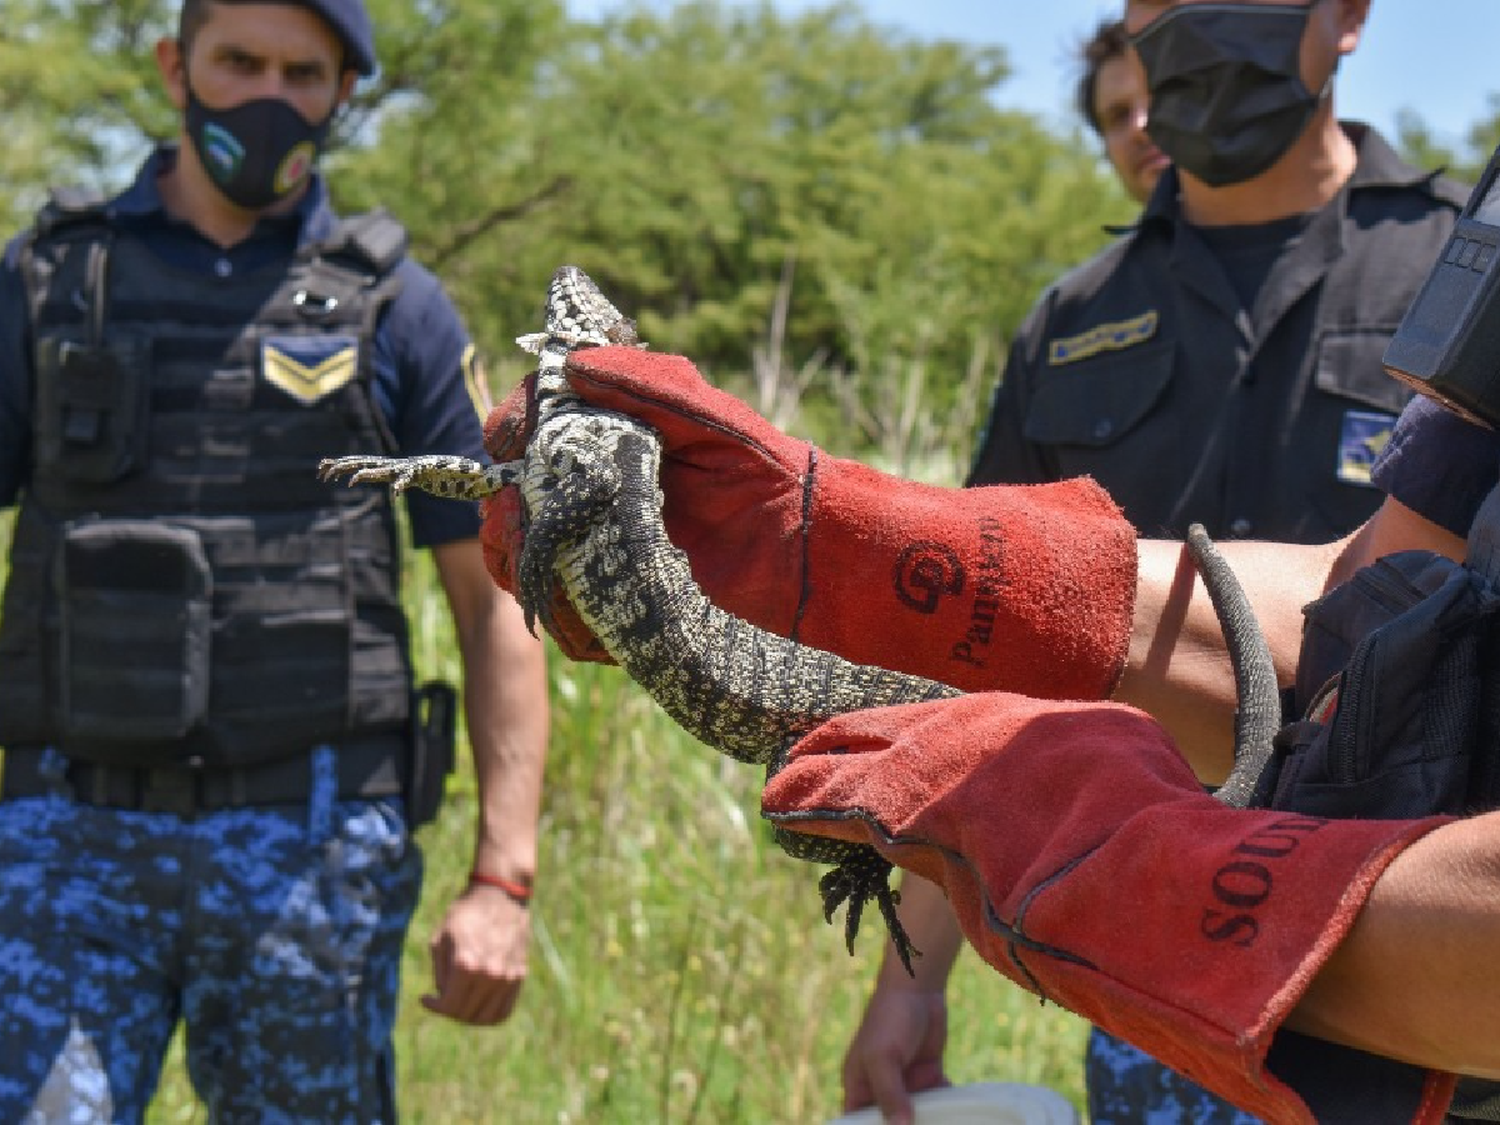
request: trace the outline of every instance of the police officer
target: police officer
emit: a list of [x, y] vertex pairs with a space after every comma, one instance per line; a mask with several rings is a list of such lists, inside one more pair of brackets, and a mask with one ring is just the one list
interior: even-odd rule
[[1149, 101], [1144, 70], [1120, 20], [1103, 20], [1079, 51], [1084, 66], [1076, 89], [1076, 108], [1103, 143], [1106, 156], [1127, 193], [1139, 204], [1146, 204], [1169, 160], [1146, 132]]
[[[420, 860], [409, 830], [433, 812], [445, 767], [446, 694], [413, 691], [395, 516], [388, 496], [318, 482], [322, 456], [376, 451], [481, 453], [482, 386], [465, 331], [437, 281], [405, 256], [405, 232], [384, 212], [340, 220], [313, 165], [339, 109], [375, 63], [372, 26], [361, 0], [183, 1], [179, 35], [157, 45], [158, 68], [182, 119], [178, 142], [155, 150], [126, 192], [104, 202], [60, 194], [8, 249], [0, 275], [0, 504], [20, 504], [0, 625], [0, 744], [5, 748], [0, 844], [0, 1120], [141, 1120], [176, 1022], [185, 1022], [188, 1073], [215, 1120], [393, 1121], [392, 1035], [403, 940], [419, 892]], [[453, 613], [468, 684], [466, 710], [481, 795], [473, 878], [434, 937], [432, 1010], [469, 1023], [495, 1023], [509, 1015], [524, 977], [547, 711], [541, 648], [484, 570], [473, 506], [413, 497], [409, 509], [413, 541], [431, 550]]]
[[[1381, 367], [1382, 353], [1468, 197], [1458, 186], [1403, 164], [1374, 130], [1335, 117], [1332, 88], [1339, 59], [1356, 49], [1370, 0], [1266, 1], [1231, 6], [1171, 0], [1128, 5], [1124, 24], [1145, 68], [1151, 107], [1148, 132], [1171, 160], [1139, 220], [1121, 239], [1045, 292], [1016, 337], [967, 483], [1032, 483], [1088, 475], [1102, 483], [1142, 535], [1179, 538], [1198, 521], [1217, 539], [1252, 538], [1318, 544], [1348, 533], [1371, 515], [1380, 500], [1369, 473], [1408, 395]], [[893, 961], [884, 965], [845, 1064], [846, 1099], [852, 1106], [876, 1101], [892, 1116], [908, 1112], [903, 1071], [927, 1085], [940, 1073], [943, 989], [960, 941], [936, 890], [910, 878], [902, 911], [924, 956], [914, 981]], [[1090, 1109], [1095, 1124], [1144, 1120], [1153, 1113], [1206, 1122], [1253, 1121], [1120, 1041], [1095, 1033], [1086, 1059]]]

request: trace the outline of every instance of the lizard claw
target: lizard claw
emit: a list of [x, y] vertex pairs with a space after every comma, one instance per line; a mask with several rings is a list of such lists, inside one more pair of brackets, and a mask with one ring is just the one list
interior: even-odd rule
[[522, 350], [530, 354], [539, 355], [550, 337], [547, 332], [527, 334], [517, 337], [515, 342]]
[[[876, 903], [889, 931], [897, 954], [908, 973], [913, 975], [912, 956], [920, 956], [895, 911], [901, 896], [888, 885], [893, 865], [870, 845], [812, 836], [778, 827], [772, 833], [777, 842], [792, 858], [834, 865], [820, 880], [819, 887], [826, 921], [832, 925], [837, 908], [846, 903], [845, 940], [851, 955], [866, 904], [872, 900]], [[780, 766], [773, 762], [766, 776], [773, 776]]]
[[[403, 462], [398, 459], [366, 455], [357, 455], [337, 458], [325, 458], [319, 463], [318, 474], [320, 480], [330, 481], [342, 476], [347, 476], [349, 485], [372, 483], [383, 483], [400, 479]], [[397, 484], [397, 491], [404, 487], [408, 480]]]
[[875, 901], [886, 924], [897, 954], [908, 974], [914, 976], [912, 956], [920, 956], [895, 911], [901, 896], [889, 886], [888, 879], [893, 865], [868, 845], [849, 844], [843, 859], [819, 881], [826, 921], [831, 924], [837, 908], [847, 902], [845, 929], [846, 946], [851, 954], [866, 903]]
[[347, 473], [350, 484], [389, 484], [396, 494], [414, 487], [440, 497], [467, 500], [480, 500], [515, 480], [516, 470], [513, 462], [495, 466], [485, 466], [466, 458], [454, 455], [429, 454], [402, 458], [360, 455], [325, 460], [320, 463], [319, 476], [325, 481]]

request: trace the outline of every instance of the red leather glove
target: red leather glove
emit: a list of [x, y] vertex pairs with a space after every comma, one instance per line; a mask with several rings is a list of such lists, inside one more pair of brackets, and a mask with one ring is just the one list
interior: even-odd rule
[[[1206, 794], [1156, 722], [1137, 710], [1110, 703], [1052, 703], [992, 693], [838, 716], [805, 737], [763, 791], [763, 814], [780, 828], [873, 845], [891, 861], [943, 887], [969, 942], [989, 964], [1015, 982], [1122, 1037], [1250, 1112], [1279, 1123], [1315, 1121], [1303, 1099], [1265, 1067], [1272, 1039], [1322, 963], [1343, 938], [1378, 875], [1398, 852], [1446, 818], [1411, 821], [1328, 821], [1289, 812], [1229, 809]], [[1424, 1102], [1440, 1121], [1453, 1077], [1432, 1074]]]
[[[1135, 534], [1106, 494], [1086, 478], [1046, 486], [946, 489], [909, 482], [825, 453], [776, 429], [737, 399], [708, 385], [687, 358], [616, 347], [575, 351], [566, 365], [570, 386], [589, 403], [632, 416], [656, 429], [664, 443], [661, 477], [667, 535], [688, 555], [695, 578], [714, 604], [762, 628], [865, 664], [921, 675], [967, 690], [1005, 689], [1048, 698], [1100, 698], [1112, 691], [1126, 655], [1135, 590]], [[482, 538], [490, 571], [498, 583], [514, 593], [523, 532], [517, 491], [509, 487], [488, 502]], [[533, 426], [530, 379], [494, 411], [486, 425], [486, 449], [498, 462], [519, 458]], [[570, 608], [557, 604], [555, 638], [573, 658], [608, 659]]]

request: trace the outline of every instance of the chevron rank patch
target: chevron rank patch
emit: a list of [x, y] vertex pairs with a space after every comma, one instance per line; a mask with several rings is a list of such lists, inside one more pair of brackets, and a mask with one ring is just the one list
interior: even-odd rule
[[262, 374], [266, 381], [309, 406], [343, 387], [354, 379], [358, 370], [358, 339], [344, 334], [323, 336], [275, 336], [266, 338], [261, 345]]
[[1338, 453], [1337, 475], [1339, 480], [1350, 484], [1370, 486], [1373, 463], [1391, 438], [1396, 420], [1393, 416], [1381, 413], [1351, 410], [1345, 412], [1342, 423]]
[[1158, 327], [1159, 315], [1158, 310], [1150, 310], [1145, 313], [1129, 319], [1101, 324], [1079, 335], [1054, 340], [1049, 344], [1048, 360], [1049, 366], [1060, 366], [1084, 360], [1105, 352], [1122, 350], [1144, 343], [1153, 337]]

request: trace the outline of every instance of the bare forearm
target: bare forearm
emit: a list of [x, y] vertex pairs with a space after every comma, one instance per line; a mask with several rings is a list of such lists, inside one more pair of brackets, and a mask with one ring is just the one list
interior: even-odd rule
[[533, 875], [536, 862], [536, 829], [539, 815], [549, 720], [542, 644], [503, 618], [521, 613], [507, 594], [497, 592], [504, 603], [496, 611], [501, 619], [490, 626], [496, 635], [488, 644], [480, 642], [467, 663], [465, 705], [480, 797], [475, 860], [475, 868], [495, 873], [511, 872], [511, 877]]
[[465, 674], [464, 706], [479, 792], [475, 869], [510, 879], [529, 880], [536, 868], [537, 831], [549, 722], [544, 652], [541, 643], [527, 632], [520, 608], [509, 595], [494, 588], [483, 568], [476, 545], [474, 551], [438, 561], [454, 610]]
[[1295, 1029], [1423, 1066], [1500, 1079], [1500, 975], [1494, 971], [1494, 950], [1500, 947], [1500, 812], [1440, 827], [1398, 856], [1380, 877], [1348, 936], [1323, 967], [1288, 1022]]
[[[1222, 781], [1230, 765], [1235, 697], [1231, 669], [1214, 609], [1183, 545], [1171, 541], [1141, 540], [1138, 546], [1138, 585], [1129, 661], [1115, 698], [1146, 710], [1166, 726], [1201, 779], [1212, 785]], [[1295, 545], [1264, 542], [1225, 542], [1218, 545], [1246, 592], [1268, 641], [1283, 686], [1292, 681], [1300, 648], [1304, 606], [1376, 559], [1400, 550], [1427, 549], [1458, 559], [1465, 553], [1464, 541], [1388, 497], [1370, 520], [1347, 538], [1324, 545]]]
[[943, 992], [963, 941], [962, 931], [942, 889], [933, 883], [908, 872], [903, 874], [900, 887], [901, 897], [898, 913], [909, 936], [921, 956], [913, 960], [913, 975], [908, 975], [892, 947], [888, 947], [879, 972], [878, 987], [899, 987], [915, 991]]
[[[1115, 698], [1149, 712], [1168, 729], [1200, 778], [1211, 785], [1222, 781], [1231, 764], [1235, 690], [1232, 671], [1217, 617], [1184, 545], [1166, 541], [1142, 541], [1135, 621], [1128, 664]], [[1321, 594], [1332, 564], [1344, 545], [1297, 546], [1254, 542], [1231, 542], [1218, 545], [1253, 604], [1283, 684], [1291, 683], [1300, 646], [1303, 606]]]

